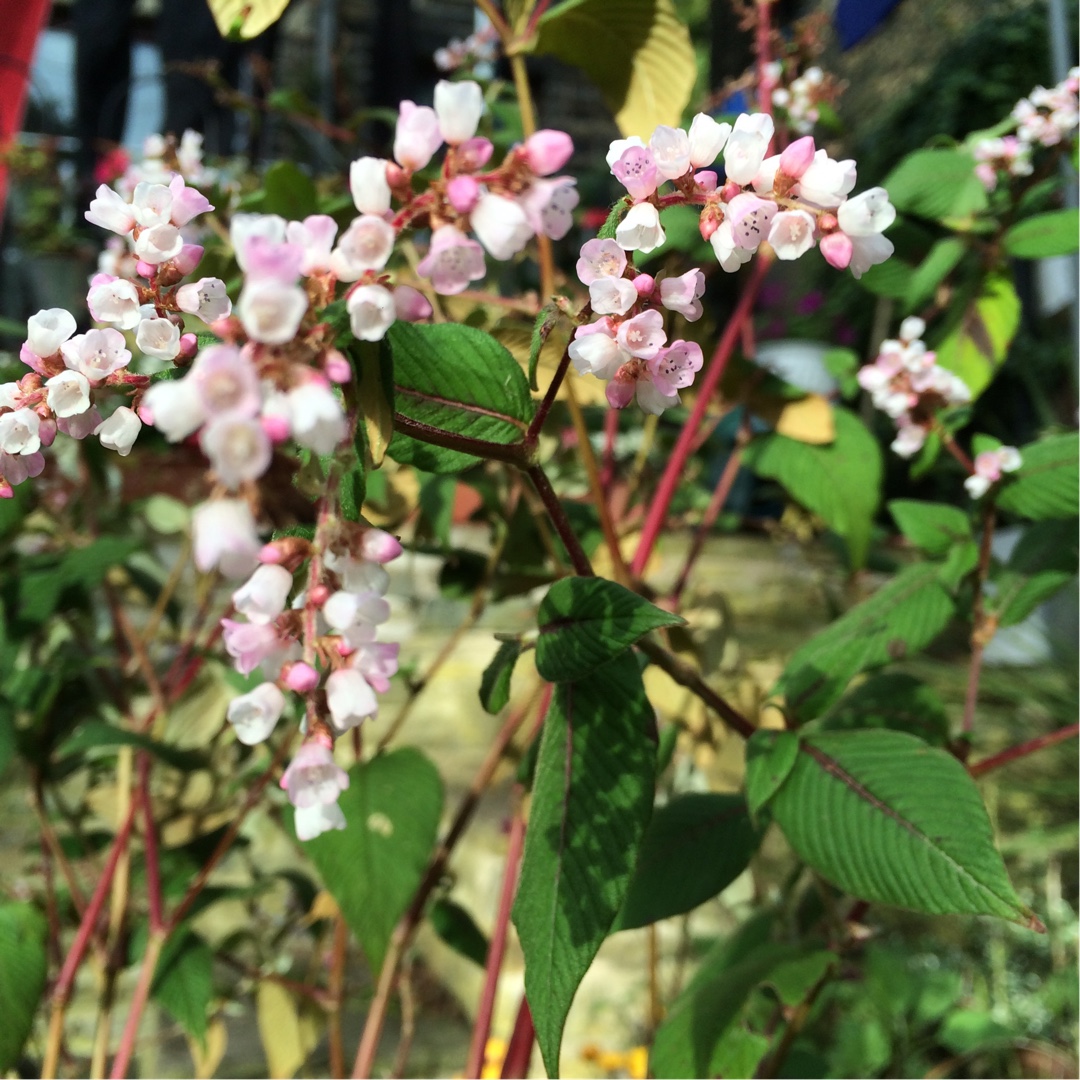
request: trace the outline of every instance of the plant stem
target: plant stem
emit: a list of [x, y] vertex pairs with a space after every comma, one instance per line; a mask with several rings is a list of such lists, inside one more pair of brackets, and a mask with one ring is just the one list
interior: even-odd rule
[[342, 1041], [341, 1012], [343, 1001], [343, 988], [348, 945], [348, 928], [344, 918], [339, 912], [334, 921], [333, 938], [333, 955], [328, 982], [328, 988], [332, 1004], [327, 1016], [330, 1075], [335, 1080], [340, 1080], [345, 1074], [344, 1050]]
[[772, 0], [756, 0], [755, 52], [758, 87], [758, 109], [763, 113], [772, 115], [772, 95], [771, 88], [766, 79], [766, 72], [771, 56], [771, 29], [770, 10]]
[[750, 317], [754, 303], [768, 267], [767, 259], [759, 254], [741, 297], [722, 335], [701, 382], [693, 409], [674, 446], [649, 509], [637, 550], [631, 564], [631, 572], [639, 576], [647, 563], [662, 529], [674, 494], [682, 478], [696, 433], [702, 422], [714, 392], [721, 378], [738, 339], [743, 321]]
[[1036, 737], [1002, 751], [968, 767], [969, 774], [973, 777], [978, 778], [1000, 767], [1025, 757], [1042, 749], [1077, 737], [1080, 733], [1080, 723], [1074, 723], [1051, 733]]
[[412, 963], [407, 963], [404, 967], [398, 982], [398, 994], [401, 1011], [401, 1037], [390, 1072], [391, 1078], [400, 1078], [405, 1071], [415, 1032], [415, 997], [412, 984]]
[[709, 687], [691, 667], [651, 640], [644, 638], [636, 646], [676, 682], [690, 690], [721, 717], [728, 726], [745, 739], [749, 739], [757, 729], [751, 722]]
[[511, 29], [492, 0], [475, 0], [476, 7], [488, 18], [505, 45], [511, 36]]
[[485, 981], [474, 1026], [464, 1075], [468, 1078], [480, 1078], [483, 1069], [485, 1049], [490, 1035], [491, 1023], [500, 973], [505, 950], [511, 911], [516, 890], [519, 866], [524, 843], [525, 823], [520, 806], [524, 790], [517, 784], [514, 796], [514, 814], [510, 833], [499, 905], [489, 947], [485, 975]]
[[562, 541], [576, 573], [581, 576], [594, 576], [590, 561], [580, 544], [580, 542], [542, 468], [536, 465], [529, 467], [526, 471], [544, 505], [552, 524]]
[[523, 994], [501, 1072], [502, 1078], [519, 1078], [527, 1076], [535, 1038], [535, 1032], [530, 1009], [526, 996]]
[[[356, 1055], [352, 1074], [354, 1078], [370, 1077], [398, 968], [405, 951], [422, 919], [428, 898], [441, 879], [450, 855], [470, 822], [482, 795], [488, 786], [512, 739], [531, 711], [533, 701], [526, 706], [510, 715], [496, 736], [469, 789], [461, 801], [450, 828], [434, 854], [408, 909], [395, 927], [378, 979], [375, 996], [370, 1007]], [[550, 684], [545, 684], [540, 700], [541, 716], [546, 710], [551, 691]]]
[[156, 829], [150, 790], [150, 771], [151, 765], [149, 753], [144, 750], [139, 752], [138, 765], [139, 798], [142, 805], [145, 832], [144, 843], [149, 911], [149, 925], [152, 932], [160, 931], [164, 926], [163, 912]]
[[135, 1044], [139, 1025], [149, 996], [161, 951], [167, 939], [167, 932], [163, 930], [152, 930], [146, 948], [135, 989], [130, 1004], [127, 1018], [110, 1074], [111, 1080], [122, 1080], [126, 1075]]
[[943, 429], [941, 429], [942, 444], [945, 448], [961, 465], [969, 475], [974, 475], [974, 464], [970, 457], [964, 452], [956, 442], [954, 437]]
[[564, 351], [533, 419], [530, 423], [525, 438], [526, 446], [535, 447], [541, 430], [566, 375], [570, 363], [569, 344]]
[[984, 650], [996, 630], [996, 620], [986, 618], [985, 609], [984, 584], [989, 572], [992, 553], [992, 545], [995, 522], [995, 509], [992, 502], [987, 502], [984, 513], [983, 530], [974, 581], [975, 593], [973, 608], [973, 623], [971, 639], [971, 658], [965, 697], [962, 727], [963, 733], [968, 734], [973, 730]]

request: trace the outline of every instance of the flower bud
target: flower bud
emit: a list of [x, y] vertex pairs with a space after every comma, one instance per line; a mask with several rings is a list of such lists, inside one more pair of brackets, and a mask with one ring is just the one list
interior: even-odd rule
[[800, 178], [813, 161], [816, 151], [815, 143], [812, 136], [806, 136], [796, 140], [787, 146], [780, 155], [779, 171], [794, 179]]
[[447, 198], [454, 210], [461, 214], [468, 214], [475, 206], [479, 198], [480, 192], [479, 184], [471, 176], [459, 175], [448, 182], [446, 190]]
[[536, 132], [525, 141], [523, 149], [524, 158], [531, 171], [538, 176], [546, 176], [557, 172], [566, 164], [573, 152], [572, 138], [564, 132], [551, 129], [543, 129]]
[[281, 675], [282, 680], [287, 688], [298, 693], [307, 693], [316, 688], [319, 682], [319, 674], [313, 667], [302, 661], [298, 661], [284, 665]]

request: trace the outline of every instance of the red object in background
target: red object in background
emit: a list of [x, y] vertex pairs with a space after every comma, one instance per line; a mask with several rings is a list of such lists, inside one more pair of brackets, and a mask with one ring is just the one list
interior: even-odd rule
[[[46, 21], [50, 8], [50, 0], [0, 0], [0, 24], [3, 28], [3, 40], [0, 46], [0, 149], [6, 148], [20, 129], [29, 85], [31, 64], [39, 35]], [[7, 191], [7, 166], [0, 159], [0, 220], [3, 216]]]

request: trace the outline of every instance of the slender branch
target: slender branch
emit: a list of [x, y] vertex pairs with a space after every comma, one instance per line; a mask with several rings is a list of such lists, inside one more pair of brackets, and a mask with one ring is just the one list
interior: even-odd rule
[[961, 465], [969, 475], [973, 475], [975, 470], [973, 461], [962, 449], [957, 443], [951, 434], [941, 428], [940, 430], [943, 446]]
[[771, 57], [770, 43], [771, 37], [771, 0], [756, 0], [756, 20], [755, 47], [758, 87], [758, 108], [762, 112], [772, 116], [772, 87], [766, 77], [766, 73]]
[[[354, 1078], [370, 1077], [401, 959], [423, 917], [428, 898], [441, 879], [450, 855], [470, 822], [482, 795], [488, 786], [512, 739], [531, 711], [534, 702], [530, 701], [526, 706], [510, 715], [496, 736], [470, 787], [461, 802], [446, 836], [437, 849], [407, 911], [395, 927], [379, 976], [374, 996], [357, 1051], [352, 1074]], [[550, 684], [545, 684], [540, 696], [540, 717], [545, 713], [551, 692]]]
[[973, 606], [973, 623], [971, 639], [971, 659], [965, 697], [962, 730], [966, 735], [973, 731], [984, 650], [996, 630], [996, 619], [988, 619], [985, 612], [984, 584], [989, 572], [992, 555], [992, 545], [995, 522], [995, 509], [992, 502], [986, 502], [978, 562], [974, 577], [975, 596]]
[[484, 985], [473, 1030], [465, 1072], [466, 1078], [480, 1078], [483, 1069], [485, 1049], [490, 1036], [491, 1024], [500, 973], [505, 950], [511, 911], [516, 890], [519, 866], [524, 843], [525, 822], [520, 805], [524, 790], [518, 785], [515, 791], [514, 803], [515, 807], [510, 833], [498, 910], [488, 952]]
[[341, 1010], [343, 1002], [343, 991], [348, 945], [348, 928], [343, 915], [339, 912], [334, 921], [333, 938], [333, 955], [328, 982], [328, 989], [332, 1005], [327, 1017], [330, 1073], [334, 1080], [340, 1080], [345, 1074], [345, 1065], [341, 1023]]
[[1012, 762], [1023, 758], [1042, 749], [1077, 737], [1080, 733], [1080, 723], [1074, 723], [1051, 733], [1036, 737], [1002, 751], [968, 767], [971, 776], [977, 778]]
[[502, 1078], [518, 1078], [528, 1076], [535, 1037], [535, 1032], [530, 1009], [526, 996], [523, 994], [501, 1072]]
[[140, 1021], [148, 999], [162, 949], [167, 939], [167, 933], [161, 930], [151, 932], [143, 959], [135, 989], [132, 996], [126, 1021], [110, 1074], [111, 1080], [121, 1080], [126, 1076], [131, 1057], [133, 1053]]
[[673, 497], [682, 479], [696, 432], [703, 420], [714, 392], [722, 376], [739, 336], [741, 324], [751, 315], [754, 303], [768, 267], [768, 260], [759, 254], [741, 297], [722, 335], [699, 388], [692, 412], [682, 429], [669, 458], [646, 518], [637, 550], [631, 564], [631, 572], [639, 576], [647, 563], [662, 529]]
[[506, 444], [472, 438], [447, 431], [407, 417], [395, 412], [394, 429], [420, 441], [480, 457], [496, 460], [526, 468], [529, 461], [529, 455], [523, 443]]
[[544, 505], [552, 524], [562, 541], [576, 573], [581, 576], [594, 576], [591, 564], [546, 475], [539, 465], [529, 467], [526, 471]]
[[390, 1073], [392, 1078], [401, 1078], [407, 1065], [415, 1032], [416, 1005], [412, 982], [412, 963], [407, 963], [404, 967], [398, 983], [398, 995], [401, 1008], [401, 1035]]
[[688, 689], [719, 715], [726, 724], [745, 739], [749, 739], [757, 729], [753, 724], [706, 684], [697, 672], [655, 642], [645, 638], [637, 643], [637, 647], [676, 682]]
[[487, 17], [504, 43], [510, 39], [512, 32], [505, 19], [492, 0], [475, 0], [476, 7]]
[[[562, 355], [542, 400], [533, 419], [530, 423], [525, 438], [526, 446], [535, 447], [544, 423], [568, 371], [571, 360], [568, 343]], [[591, 305], [587, 303], [579, 314], [578, 318], [588, 318], [591, 313]]]
[[142, 805], [145, 835], [144, 843], [149, 911], [149, 924], [152, 932], [160, 931], [164, 926], [162, 898], [157, 844], [156, 823], [154, 819], [150, 788], [150, 755], [146, 750], [139, 752], [138, 767], [139, 798]]

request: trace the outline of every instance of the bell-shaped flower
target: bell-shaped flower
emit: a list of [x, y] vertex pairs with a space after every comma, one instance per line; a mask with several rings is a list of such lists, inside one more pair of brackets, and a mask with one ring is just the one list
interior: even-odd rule
[[472, 81], [451, 82], [446, 80], [439, 80], [434, 89], [434, 108], [438, 121], [438, 128], [443, 140], [453, 146], [461, 144], [475, 135], [484, 106], [483, 95], [480, 85]]
[[600, 315], [622, 315], [627, 313], [639, 299], [634, 283], [626, 278], [620, 277], [599, 277], [589, 285], [590, 302], [594, 312]]
[[41, 445], [40, 432], [41, 419], [32, 409], [25, 407], [0, 415], [0, 451], [13, 456], [34, 454], [39, 450]]
[[264, 474], [272, 459], [272, 445], [264, 427], [255, 419], [232, 415], [227, 415], [210, 420], [204, 427], [200, 435], [200, 445], [210, 462], [217, 477], [231, 490], [236, 490], [242, 483], [256, 479]]
[[593, 239], [586, 242], [580, 249], [580, 256], [576, 265], [577, 274], [582, 283], [588, 286], [601, 277], [622, 277], [627, 264], [626, 252], [612, 239]]
[[914, 424], [907, 424], [900, 427], [896, 437], [889, 447], [899, 456], [905, 458], [910, 458], [925, 444], [927, 433], [926, 429], [920, 425]]
[[154, 265], [158, 265], [179, 255], [184, 245], [180, 231], [176, 226], [169, 224], [162, 224], [142, 229], [135, 241], [134, 249], [137, 257], [144, 262]]
[[246, 502], [238, 499], [219, 499], [196, 506], [193, 514], [194, 558], [197, 568], [204, 573], [217, 568], [228, 578], [246, 578], [259, 564], [259, 553], [262, 547], [256, 531], [254, 519]]
[[611, 379], [622, 364], [629, 359], [629, 355], [616, 341], [614, 328], [610, 319], [605, 318], [578, 328], [568, 350], [571, 361], [579, 374], [591, 374], [605, 380]]
[[743, 114], [739, 116], [724, 146], [724, 156], [725, 170], [728, 180], [741, 185], [746, 185], [752, 182], [766, 156], [774, 129], [772, 118], [767, 113]]
[[247, 675], [280, 652], [283, 644], [277, 629], [273, 624], [242, 622], [226, 618], [221, 620], [223, 644], [228, 655], [233, 658], [235, 668], [240, 674]]
[[247, 240], [254, 236], [259, 236], [273, 243], [285, 243], [287, 225], [286, 220], [278, 215], [250, 213], [233, 214], [230, 223], [230, 240], [240, 269], [247, 272], [248, 268], [245, 255]]
[[660, 223], [658, 210], [653, 204], [642, 202], [634, 205], [618, 225], [615, 238], [620, 247], [627, 251], [640, 251], [644, 254], [651, 252], [664, 243], [666, 235]]
[[405, 100], [400, 103], [393, 147], [393, 155], [398, 164], [412, 172], [425, 167], [442, 144], [443, 137], [440, 131], [438, 118], [432, 107], [418, 106], [411, 101]]
[[[362, 558], [378, 564], [390, 562], [400, 556], [403, 549], [401, 543], [396, 537], [382, 529], [372, 528], [364, 531], [359, 544], [359, 552]], [[385, 592], [385, 588], [375, 588], [370, 585], [371, 590], [381, 593]]]
[[853, 160], [836, 161], [830, 158], [825, 150], [819, 149], [815, 152], [813, 160], [800, 176], [797, 191], [800, 198], [804, 201], [824, 209], [833, 209], [838, 207], [856, 183], [856, 168]]
[[272, 279], [258, 279], [245, 283], [237, 303], [236, 313], [250, 339], [266, 344], [284, 344], [295, 337], [308, 307], [308, 296], [299, 285], [286, 285]]
[[287, 599], [293, 585], [293, 575], [280, 564], [261, 564], [247, 581], [232, 594], [234, 608], [252, 623], [269, 623], [276, 619], [285, 609]]
[[[207, 347], [199, 353], [184, 383], [190, 383], [198, 395], [201, 410], [207, 417], [235, 415], [247, 418], [254, 417], [260, 410], [261, 394], [257, 371], [245, 351], [230, 345], [219, 344]], [[159, 425], [155, 409], [155, 427]]]
[[470, 239], [453, 225], [444, 225], [434, 231], [427, 255], [417, 266], [417, 273], [430, 279], [436, 292], [442, 295], [455, 295], [466, 289], [471, 282], [482, 279], [486, 272], [483, 250], [478, 242]]
[[138, 324], [136, 335], [136, 347], [145, 355], [166, 360], [173, 360], [180, 352], [180, 328], [168, 318], [158, 317], [159, 318], [142, 319]]
[[68, 417], [61, 417], [56, 420], [57, 430], [77, 440], [81, 440], [92, 434], [102, 424], [102, 417], [96, 405], [92, 405], [85, 412]]
[[725, 219], [719, 225], [712, 234], [710, 238], [710, 243], [723, 270], [729, 273], [733, 273], [752, 258], [753, 253], [740, 245], [736, 241], [730, 221]]
[[28, 319], [28, 331], [26, 345], [33, 354], [44, 359], [55, 355], [60, 349], [61, 345], [75, 333], [77, 326], [74, 316], [64, 308], [52, 308], [39, 311]]
[[430, 302], [419, 290], [407, 285], [397, 285], [393, 290], [393, 298], [397, 320], [408, 322], [419, 322], [429, 319], [434, 312]]
[[660, 295], [662, 305], [669, 310], [675, 311], [681, 314], [689, 321], [696, 321], [704, 313], [700, 298], [705, 292], [705, 275], [700, 269], [693, 269], [680, 276], [663, 279], [660, 283]]
[[767, 239], [779, 260], [795, 260], [813, 247], [816, 224], [814, 217], [808, 212], [803, 210], [791, 210], [777, 212], [772, 220]]
[[355, 337], [361, 340], [372, 341], [381, 340], [396, 319], [396, 308], [393, 294], [382, 285], [365, 285], [353, 290], [347, 297], [346, 306], [350, 316], [350, 326]]
[[136, 223], [135, 215], [132, 206], [121, 196], [107, 184], [100, 184], [84, 216], [87, 221], [98, 226], [121, 235], [129, 234]]
[[763, 199], [751, 193], [745, 192], [735, 196], [727, 206], [726, 219], [730, 224], [733, 237], [739, 246], [752, 253], [756, 251], [761, 242], [767, 238], [772, 221], [778, 210], [776, 202], [770, 199]]
[[677, 396], [677, 391], [692, 385], [696, 373], [703, 367], [703, 355], [700, 346], [694, 342], [688, 342], [680, 339], [673, 342], [668, 348], [660, 350], [647, 364], [647, 369], [653, 383], [661, 395], [665, 397]]
[[360, 672], [373, 689], [380, 693], [386, 693], [390, 686], [389, 680], [398, 671], [398, 662], [399, 644], [371, 642], [360, 645], [350, 658], [350, 665]]
[[660, 124], [654, 131], [649, 142], [649, 148], [657, 169], [661, 176], [669, 180], [676, 180], [691, 170], [690, 144], [687, 132], [681, 129]]
[[128, 456], [143, 426], [142, 422], [134, 410], [127, 406], [120, 406], [104, 421], [94, 431], [103, 446], [116, 452], [121, 456]]
[[849, 267], [854, 277], [859, 278], [871, 267], [887, 260], [893, 254], [894, 246], [889, 239], [877, 234], [863, 236], [851, 237], [852, 251]]
[[171, 200], [170, 221], [177, 226], [183, 226], [190, 222], [193, 218], [205, 212], [212, 211], [214, 207], [202, 193], [187, 185], [182, 175], [176, 174], [169, 183], [169, 190], [171, 194]]
[[629, 138], [613, 140], [610, 145], [606, 155], [606, 162], [609, 168], [614, 173], [614, 165], [620, 159], [627, 149], [634, 147], [644, 149], [645, 145], [641, 138], [637, 136], [630, 136]]
[[350, 190], [355, 206], [360, 214], [384, 215], [391, 207], [391, 192], [386, 171], [388, 163], [385, 159], [365, 156], [351, 163], [349, 178]]
[[330, 268], [339, 280], [351, 282], [360, 278], [365, 271], [383, 269], [393, 250], [396, 234], [392, 226], [382, 218], [374, 215], [364, 215], [354, 219], [348, 228], [341, 236], [330, 257]]
[[239, 742], [251, 746], [261, 743], [269, 737], [285, 708], [285, 696], [273, 682], [264, 682], [252, 690], [233, 699], [229, 704], [226, 715]]
[[486, 192], [480, 197], [470, 217], [471, 228], [485, 249], [496, 259], [507, 260], [522, 250], [533, 235], [533, 230], [520, 203], [513, 199], [502, 195]]
[[300, 274], [305, 255], [303, 246], [286, 241], [277, 241], [257, 234], [245, 238], [243, 242], [243, 258], [246, 282], [271, 280], [284, 285], [295, 285]]
[[292, 805], [299, 809], [321, 805], [335, 804], [340, 792], [349, 787], [349, 775], [335, 764], [329, 742], [314, 738], [303, 743], [284, 772], [279, 783], [286, 792]]
[[649, 309], [620, 324], [616, 334], [616, 339], [621, 347], [632, 356], [646, 360], [652, 359], [666, 342], [666, 335], [663, 328], [663, 316], [657, 309]]
[[655, 191], [662, 180], [662, 176], [650, 150], [644, 147], [628, 146], [611, 167], [611, 171], [636, 202], [640, 202], [650, 197]]
[[731, 133], [731, 124], [720, 123], [707, 114], [699, 113], [694, 116], [690, 126], [688, 136], [690, 164], [696, 169], [711, 166], [723, 149]]
[[778, 164], [779, 171], [789, 178], [798, 179], [802, 177], [815, 159], [816, 149], [814, 139], [810, 136], [805, 136], [790, 143], [779, 155]]
[[61, 352], [67, 368], [81, 372], [93, 385], [103, 380], [116, 371], [126, 367], [131, 359], [131, 352], [127, 349], [123, 334], [112, 328], [94, 329], [72, 338], [61, 345]]
[[294, 823], [297, 839], [301, 841], [308, 841], [330, 830], [344, 830], [347, 824], [344, 814], [337, 802], [324, 804], [320, 803], [309, 806], [297, 807], [294, 812]]
[[167, 185], [154, 182], [142, 181], [137, 184], [132, 195], [132, 209], [137, 224], [147, 229], [166, 224], [173, 224], [171, 218], [173, 193]]
[[57, 418], [65, 418], [81, 414], [90, 408], [90, 384], [84, 375], [74, 370], [65, 370], [44, 382], [47, 389], [46, 400], [49, 407]]
[[846, 200], [840, 204], [836, 212], [837, 220], [842, 231], [850, 237], [865, 237], [881, 233], [893, 223], [896, 217], [895, 207], [890, 203], [886, 189], [878, 186]]
[[358, 726], [365, 719], [374, 715], [378, 709], [378, 702], [374, 691], [360, 672], [352, 668], [343, 668], [331, 673], [327, 679], [326, 686], [327, 703], [332, 725], [338, 734]]
[[348, 434], [348, 421], [337, 398], [329, 387], [320, 382], [312, 380], [303, 383], [288, 392], [287, 397], [292, 435], [296, 442], [321, 454], [331, 454]]
[[231, 315], [232, 307], [224, 282], [219, 279], [209, 277], [181, 286], [176, 292], [175, 297], [178, 308], [186, 313], [193, 314], [203, 321], [208, 323]]
[[87, 304], [92, 317], [97, 321], [111, 323], [123, 330], [133, 329], [141, 321], [140, 301], [137, 289], [133, 282], [120, 278], [93, 282], [87, 296]]
[[559, 177], [550, 180], [542, 179], [534, 181], [521, 195], [521, 204], [533, 233], [545, 235], [554, 240], [562, 239], [569, 231], [573, 224], [573, 210], [578, 205], [580, 197], [576, 188], [576, 181], [569, 177]]

